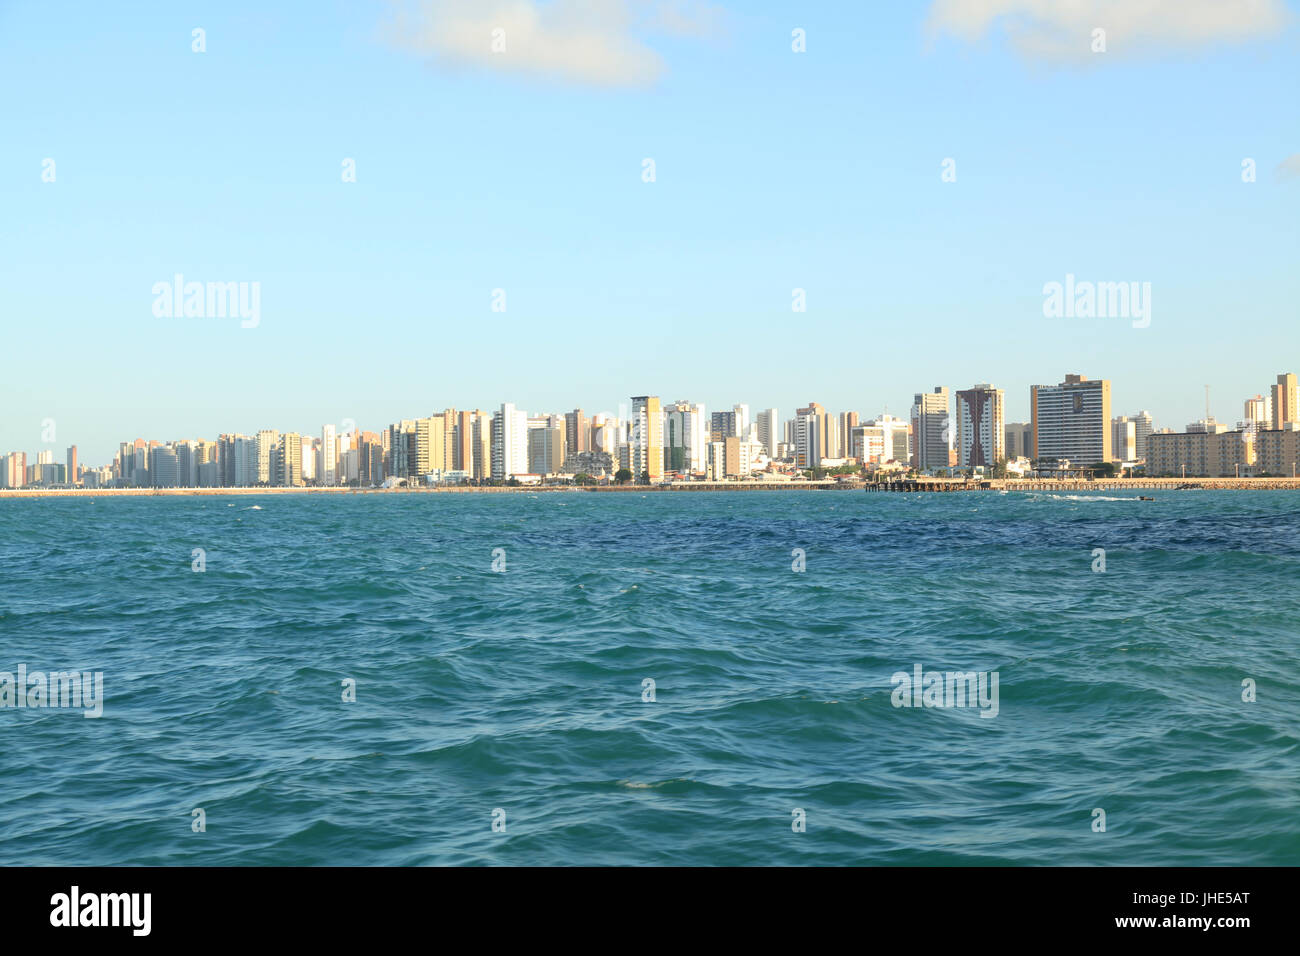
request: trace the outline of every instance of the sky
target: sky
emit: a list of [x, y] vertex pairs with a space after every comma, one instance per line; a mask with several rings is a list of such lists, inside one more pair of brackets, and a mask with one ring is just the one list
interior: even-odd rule
[[[0, 3], [0, 451], [79, 448], [83, 464], [107, 464], [121, 440], [208, 438], [267, 427], [319, 435], [322, 424], [354, 421], [365, 431], [446, 408], [613, 411], [636, 394], [782, 412], [817, 401], [833, 411], [906, 415], [915, 392], [987, 382], [1006, 390], [1008, 422], [1029, 419], [1029, 388], [1074, 374], [1111, 379], [1114, 415], [1146, 410], [1176, 431], [1205, 413], [1236, 422], [1243, 402], [1300, 364], [1300, 7], [1292, 0], [948, 0], [887, 3], [649, 0], [437, 0], [433, 2]], [[1150, 320], [1045, 316], [1044, 286], [1075, 281], [1150, 283]], [[156, 287], [183, 281], [258, 283], [258, 317], [159, 315]]]

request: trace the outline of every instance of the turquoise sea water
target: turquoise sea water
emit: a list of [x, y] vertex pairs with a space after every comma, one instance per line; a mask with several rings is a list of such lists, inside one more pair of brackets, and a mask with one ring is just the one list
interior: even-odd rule
[[[861, 492], [625, 494], [268, 496], [0, 500], [0, 670], [102, 670], [106, 699], [100, 720], [61, 709], [0, 709], [0, 864], [1300, 864], [1300, 493], [1179, 491], [1142, 503], [1125, 494], [872, 494]], [[891, 674], [927, 669], [998, 672], [998, 716], [981, 719], [978, 709], [893, 707]], [[191, 832], [192, 809], [206, 811], [207, 832]], [[356, 680], [356, 703], [342, 701], [342, 680]], [[806, 833], [792, 832], [793, 809], [806, 811]], [[206, 571], [192, 571], [193, 548], [205, 549]], [[1243, 679], [1256, 681], [1256, 702], [1242, 701]], [[1106, 832], [1093, 832], [1094, 808], [1106, 811]], [[806, 571], [792, 571], [794, 548], [806, 552]], [[1105, 549], [1106, 572], [1093, 571], [1095, 548]], [[504, 549], [505, 573], [492, 571], [495, 548]], [[655, 680], [655, 701], [642, 701], [644, 679]], [[505, 811], [505, 833], [492, 831], [496, 808]]]

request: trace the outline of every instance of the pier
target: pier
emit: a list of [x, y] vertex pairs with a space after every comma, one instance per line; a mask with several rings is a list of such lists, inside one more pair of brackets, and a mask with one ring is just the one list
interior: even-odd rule
[[1078, 479], [977, 479], [920, 477], [916, 478], [869, 482], [864, 487], [869, 492], [954, 492], [987, 491], [1054, 492], [1099, 491], [1128, 491], [1138, 493], [1154, 490], [1300, 490], [1300, 478], [1148, 478]]

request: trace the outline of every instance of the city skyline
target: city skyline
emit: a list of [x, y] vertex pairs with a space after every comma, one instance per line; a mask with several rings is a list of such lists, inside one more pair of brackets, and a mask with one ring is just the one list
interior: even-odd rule
[[[262, 428], [282, 422], [272, 414], [248, 413], [252, 420], [235, 429], [229, 426], [231, 415], [219, 412], [197, 414], [198, 419], [223, 423], [213, 427], [182, 427], [174, 431], [132, 424], [96, 435], [77, 434], [75, 442], [63, 440], [68, 431], [62, 419], [49, 416], [33, 422], [25, 429], [30, 437], [24, 439], [20, 433], [24, 430], [9, 416], [5, 416], [5, 434], [16, 439], [0, 445], [2, 451], [24, 451], [77, 445], [82, 460], [96, 462], [111, 457], [121, 440], [121, 433], [130, 432], [137, 436], [166, 434], [173, 435], [168, 440], [186, 440], [224, 433], [255, 433]], [[283, 416], [304, 427], [296, 429], [304, 434], [315, 434], [325, 425], [341, 426], [345, 422], [381, 422], [385, 424], [413, 417], [409, 409], [400, 414], [384, 413], [363, 418], [358, 415], [340, 414], [332, 422], [309, 412]], [[738, 402], [734, 400], [706, 401], [696, 398], [697, 391], [687, 390], [687, 395], [668, 398], [668, 393], [661, 389], [657, 394], [664, 402], [687, 401], [713, 409], [728, 409], [737, 404], [746, 404], [757, 411], [769, 407], [794, 409], [808, 401], [806, 395], [784, 404]], [[1000, 380], [992, 377], [991, 382], [1007, 395], [1005, 422], [1028, 421], [1031, 417], [1029, 394], [1032, 388], [1047, 382], [1035, 380], [1024, 388], [1025, 396], [1017, 403], [1015, 390], [1003, 387]], [[913, 402], [900, 395], [897, 400], [879, 403], [861, 402], [850, 408], [828, 405], [844, 412], [879, 409], [869, 414], [891, 414], [905, 417]], [[585, 410], [589, 415], [602, 414], [618, 415], [620, 406], [627, 415], [633, 402], [626, 396], [611, 405], [562, 402], [555, 406], [562, 414], [575, 408]], [[492, 410], [501, 404], [500, 398], [476, 403], [427, 403], [431, 415], [443, 408], [470, 408]], [[1200, 396], [1200, 407], [1190, 407], [1184, 420], [1176, 415], [1171, 421], [1193, 422], [1205, 418], [1205, 385], [1198, 384], [1192, 389]], [[1128, 415], [1140, 409], [1149, 410], [1160, 403], [1138, 397], [1133, 401], [1117, 399], [1112, 403], [1118, 409], [1128, 409]], [[987, 378], [970, 378], [966, 384], [950, 384], [950, 404], [958, 390], [991, 380]], [[1237, 408], [1252, 395], [1213, 398]], [[1255, 385], [1252, 394], [1266, 398], [1270, 381]], [[1235, 422], [1243, 416], [1234, 412], [1223, 416], [1211, 415], [1217, 420]], [[510, 403], [521, 408], [543, 408], [540, 404], [520, 400]], [[41, 436], [48, 431], [53, 421], [56, 438], [46, 442]], [[138, 420], [147, 423], [150, 415], [144, 414]], [[510, 393], [515, 394], [525, 390], [516, 388]], [[1153, 418], [1165, 420], [1153, 412]], [[371, 403], [354, 403], [365, 407]], [[820, 391], [815, 387], [808, 392]]]
[[[524, 408], [617, 405], [635, 380], [718, 407], [746, 394], [791, 409], [815, 394], [830, 407], [902, 408], [919, 374], [960, 388], [990, 380], [1008, 395], [1007, 417], [1021, 419], [1035, 368], [1107, 368], [1118, 408], [1149, 408], [1161, 422], [1194, 418], [1208, 382], [1215, 400], [1257, 392], [1256, 345], [1299, 356], [1300, 147], [1287, 92], [1300, 86], [1295, 3], [1221, 4], [1223, 15], [1171, 4], [1110, 23], [1106, 51], [1091, 51], [1093, 26], [1018, 4], [1020, 18], [991, 16], [981, 5], [948, 0], [911, 6], [639, 4], [640, 15], [592, 26], [632, 73], [567, 68], [576, 58], [532, 56], [564, 40], [541, 4], [538, 33], [494, 56], [439, 46], [424, 19], [464, 7], [442, 2], [402, 23], [388, 4], [199, 7], [182, 15], [160, 4], [124, 11], [90, 8], [67, 20], [45, 4], [15, 3], [0, 9], [0, 71], [13, 87], [39, 74], [42, 95], [11, 103], [0, 173], [9, 225], [0, 239], [6, 315], [0, 447], [29, 447], [47, 417], [98, 459], [97, 438], [127, 428], [147, 434], [214, 433], [237, 422], [386, 421], [437, 392], [482, 408], [509, 394]], [[1046, 288], [1071, 281], [1148, 287], [1142, 319], [1049, 316]], [[258, 292], [254, 318], [160, 314], [158, 289], [176, 279]], [[925, 361], [881, 361], [886, 342]], [[504, 17], [504, 6], [485, 0], [473, 9]], [[1234, 342], [1207, 358], [1206, 341]]]
[[[1268, 388], [1240, 400], [1241, 415], [1221, 422], [1210, 410], [1180, 427], [1158, 424], [1148, 409], [1123, 411], [1112, 403], [1112, 381], [1068, 372], [1061, 383], [1032, 385], [1028, 420], [1007, 415], [1005, 391], [986, 381], [965, 389], [936, 386], [916, 392], [905, 416], [829, 410], [816, 401], [784, 417], [778, 408], [740, 403], [709, 412], [706, 403], [641, 394], [611, 410], [528, 411], [509, 401], [494, 410], [445, 408], [418, 418], [396, 418], [375, 430], [348, 418], [301, 431], [224, 429], [217, 436], [121, 439], [109, 464], [88, 465], [78, 443], [66, 447], [66, 465], [56, 462], [57, 423], [46, 421], [45, 447], [30, 458], [22, 448], [0, 455], [0, 487], [81, 484], [82, 474], [94, 472], [95, 485], [208, 486], [378, 484], [386, 478], [478, 480], [587, 473], [608, 475], [621, 468], [653, 484], [672, 476], [740, 477], [760, 471], [794, 472], [853, 463], [863, 468], [904, 465], [914, 471], [987, 469], [1025, 461], [1070, 463], [1075, 467], [1103, 463], [1155, 465], [1174, 472], [1189, 462], [1211, 476], [1242, 467], [1272, 475], [1296, 466], [1296, 436], [1300, 429], [1300, 379], [1285, 371]], [[573, 456], [590, 451], [606, 456], [594, 467]], [[155, 449], [166, 452], [164, 479], [158, 479]], [[1147, 463], [1152, 434], [1162, 436], [1153, 462]]]

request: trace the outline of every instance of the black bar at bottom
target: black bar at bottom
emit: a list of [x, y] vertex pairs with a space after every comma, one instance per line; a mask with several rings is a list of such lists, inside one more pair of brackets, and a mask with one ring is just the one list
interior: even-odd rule
[[930, 939], [943, 948], [1049, 936], [1064, 941], [1100, 938], [1233, 944], [1260, 930], [1271, 934], [1287, 930], [1294, 870], [1205, 868], [991, 868], [691, 869], [481, 868], [385, 869], [375, 868], [0, 868], [0, 918], [7, 944], [29, 939], [83, 943], [101, 940], [182, 942], [229, 939], [327, 943], [403, 941], [422, 930], [433, 930], [435, 945], [446, 930], [470, 931], [481, 944], [519, 937], [533, 945], [591, 940], [608, 945], [675, 946], [707, 935], [733, 944], [750, 939], [767, 943], [786, 937], [808, 941], [834, 931], [878, 944], [893, 939], [902, 946]]

